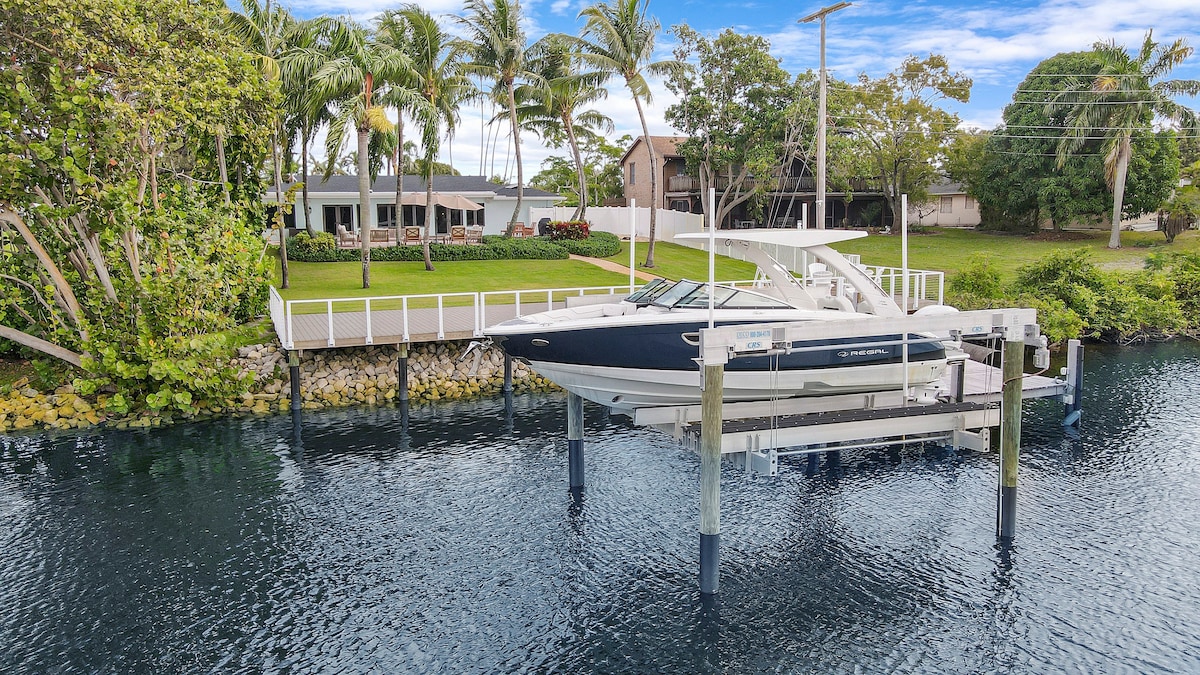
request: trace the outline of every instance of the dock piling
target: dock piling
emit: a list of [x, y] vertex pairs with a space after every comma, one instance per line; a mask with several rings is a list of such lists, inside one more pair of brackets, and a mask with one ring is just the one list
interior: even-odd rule
[[1011, 541], [1015, 535], [1018, 472], [1021, 435], [1022, 387], [1024, 352], [1024, 333], [1019, 329], [1009, 328], [1003, 347], [1000, 457], [1001, 469], [998, 503], [998, 536], [1002, 542]]
[[290, 393], [290, 408], [293, 413], [298, 413], [301, 409], [300, 368], [299, 351], [295, 350], [289, 350], [288, 355], [289, 371]]
[[1067, 392], [1064, 396], [1064, 426], [1079, 426], [1082, 410], [1083, 360], [1083, 347], [1081, 341], [1077, 339], [1068, 340], [1067, 355], [1067, 365], [1064, 373], [1068, 379], [1068, 387]]
[[724, 364], [704, 366], [700, 464], [701, 489], [700, 494], [700, 591], [703, 596], [719, 593], [720, 491], [721, 445], [723, 426], [722, 408]]
[[584, 478], [583, 443], [583, 398], [577, 394], [569, 392], [567, 397], [568, 457], [568, 470], [571, 493], [582, 492], [585, 484]]
[[503, 392], [509, 394], [513, 392], [512, 370], [512, 357], [506, 352], [504, 355], [504, 375]]
[[408, 369], [409, 347], [409, 343], [401, 343], [397, 345], [399, 353], [398, 356], [397, 375], [398, 379], [398, 401], [406, 403], [409, 401]]

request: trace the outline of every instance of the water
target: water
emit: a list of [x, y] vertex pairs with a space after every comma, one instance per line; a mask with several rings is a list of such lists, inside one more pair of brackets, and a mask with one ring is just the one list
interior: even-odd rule
[[509, 423], [499, 400], [415, 408], [406, 429], [396, 408], [306, 414], [300, 445], [287, 417], [182, 426], [166, 430], [0, 438], [0, 672], [952, 672], [1195, 672], [1200, 670], [1200, 460], [1196, 403], [1200, 398], [1200, 347], [1183, 343], [1132, 350], [1090, 350], [1084, 428], [1077, 434], [1060, 429], [1058, 403], [1027, 405], [1016, 545], [1001, 550], [994, 538], [996, 456], [920, 447], [850, 451], [809, 477], [803, 461], [786, 461], [778, 478], [750, 478], [729, 466], [724, 473], [720, 604], [701, 603], [698, 593], [698, 457], [675, 447], [669, 438], [587, 407], [586, 498], [574, 505], [567, 493], [564, 397], [519, 397]]

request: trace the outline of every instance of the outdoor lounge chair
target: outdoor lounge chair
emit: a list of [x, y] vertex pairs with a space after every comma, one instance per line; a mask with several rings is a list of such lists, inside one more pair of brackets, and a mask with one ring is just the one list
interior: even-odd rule
[[392, 241], [391, 230], [390, 228], [378, 228], [370, 230], [370, 240], [371, 246], [386, 246], [390, 245]]
[[466, 231], [467, 244], [482, 244], [483, 226], [467, 226]]
[[460, 244], [464, 245], [467, 244], [467, 240], [466, 227], [461, 225], [456, 225], [450, 227], [450, 244]]
[[422, 232], [422, 228], [418, 226], [407, 226], [403, 228], [403, 235], [402, 244], [407, 245], [419, 245], [423, 242]]
[[357, 234], [352, 233], [348, 231], [341, 225], [337, 225], [337, 244], [339, 248], [352, 248], [358, 246], [360, 242]]
[[516, 222], [514, 225], [511, 236], [514, 238], [523, 238], [526, 236], [525, 232], [525, 228], [523, 222]]

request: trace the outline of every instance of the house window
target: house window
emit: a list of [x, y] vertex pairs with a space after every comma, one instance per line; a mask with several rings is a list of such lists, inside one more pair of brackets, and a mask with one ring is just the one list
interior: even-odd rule
[[951, 196], [942, 196], [940, 199], [940, 213], [952, 213], [953, 197]]
[[967, 196], [969, 197], [965, 197], [965, 209], [969, 210], [973, 210], [977, 208], [975, 200], [971, 197]]
[[629, 182], [631, 185], [636, 183], [636, 163], [630, 163], [629, 168]]
[[383, 228], [391, 228], [396, 226], [395, 216], [396, 212], [395, 204], [381, 204], [377, 206], [377, 215], [378, 227]]
[[327, 205], [323, 207], [323, 219], [324, 231], [335, 234], [339, 225], [349, 232], [355, 229], [353, 221], [353, 207], [350, 205]]

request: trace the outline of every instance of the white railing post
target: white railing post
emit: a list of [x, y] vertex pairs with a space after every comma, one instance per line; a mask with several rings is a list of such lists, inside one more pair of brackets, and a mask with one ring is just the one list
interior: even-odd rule
[[369, 345], [373, 343], [372, 325], [371, 302], [371, 298], [366, 298], [365, 301], [366, 328], [365, 343]]
[[409, 342], [410, 338], [408, 305], [408, 298], [404, 297], [402, 300], [402, 336], [404, 342]]
[[294, 348], [293, 323], [291, 307], [292, 301], [288, 301], [285, 306], [286, 328], [287, 333], [286, 338], [287, 344], [286, 346], [289, 350]]
[[335, 344], [334, 334], [332, 300], [326, 300], [327, 310], [327, 327], [328, 331], [327, 340], [327, 346], [333, 347]]
[[437, 302], [438, 331], [437, 334], [439, 340], [444, 339], [444, 322], [443, 299], [443, 295], [437, 295]]

